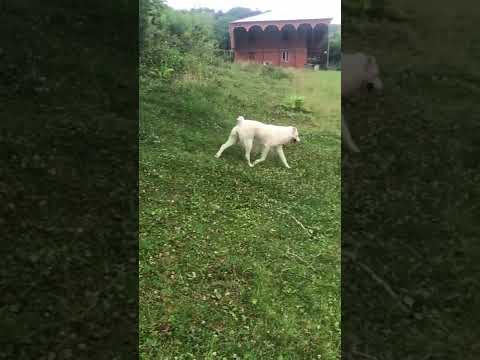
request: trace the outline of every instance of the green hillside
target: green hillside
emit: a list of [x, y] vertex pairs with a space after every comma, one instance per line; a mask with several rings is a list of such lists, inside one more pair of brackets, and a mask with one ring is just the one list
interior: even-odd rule
[[[140, 350], [142, 359], [211, 359], [215, 358], [270, 359], [338, 359], [340, 350], [340, 72], [287, 71], [253, 65], [241, 66], [233, 64], [220, 66], [203, 75], [186, 74], [172, 84], [150, 83], [141, 87], [140, 147]], [[253, 169], [249, 168], [238, 145], [227, 149], [220, 160], [213, 157], [225, 140], [239, 115], [268, 122], [298, 126], [302, 144], [288, 146], [284, 151], [292, 169], [285, 169], [273, 155]]]

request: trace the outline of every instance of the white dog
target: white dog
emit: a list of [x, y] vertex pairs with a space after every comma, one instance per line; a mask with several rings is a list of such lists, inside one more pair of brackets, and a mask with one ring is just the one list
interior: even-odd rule
[[[250, 167], [252, 167], [266, 159], [269, 152], [272, 148], [275, 150], [285, 167], [290, 168], [285, 157], [283, 150], [283, 145], [300, 142], [299, 134], [297, 128], [293, 127], [279, 126], [269, 124], [265, 124], [261, 122], [252, 120], [247, 120], [240, 116], [237, 119], [237, 125], [233, 128], [227, 141], [220, 148], [215, 157], [219, 158], [225, 149], [238, 143], [244, 147], [246, 158]], [[263, 146], [262, 152], [260, 158], [251, 163], [250, 155], [254, 142]]]
[[[342, 54], [342, 82], [341, 86], [342, 98], [347, 98], [353, 95], [360, 90], [365, 89], [369, 91], [374, 90], [383, 90], [383, 84], [380, 78], [378, 66], [375, 57], [363, 54], [364, 53], [356, 53], [352, 54]], [[359, 150], [352, 138], [350, 134], [346, 120], [344, 118], [342, 112], [342, 137], [347, 147], [354, 152], [359, 152]]]

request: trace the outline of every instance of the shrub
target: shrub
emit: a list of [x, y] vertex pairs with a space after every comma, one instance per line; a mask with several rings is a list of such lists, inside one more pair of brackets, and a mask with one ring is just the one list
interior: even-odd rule
[[308, 111], [305, 107], [305, 98], [301, 96], [293, 96], [289, 98], [288, 98], [285, 104], [282, 104], [281, 107], [285, 110], [289, 111], [302, 112], [308, 112]]
[[291, 75], [282, 69], [271, 65], [264, 65], [261, 70], [262, 74], [276, 80], [286, 79], [290, 79]]
[[296, 111], [301, 111], [305, 109], [304, 107], [305, 103], [305, 98], [300, 96], [294, 96], [292, 100], [293, 102], [293, 109]]

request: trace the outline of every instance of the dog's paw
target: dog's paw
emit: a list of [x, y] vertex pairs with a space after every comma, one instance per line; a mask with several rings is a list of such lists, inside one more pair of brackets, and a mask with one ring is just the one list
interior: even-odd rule
[[254, 166], [254, 164], [249, 163], [249, 167], [253, 168]]
[[219, 157], [220, 159], [220, 155], [218, 154], [217, 153], [214, 157], [218, 159]]

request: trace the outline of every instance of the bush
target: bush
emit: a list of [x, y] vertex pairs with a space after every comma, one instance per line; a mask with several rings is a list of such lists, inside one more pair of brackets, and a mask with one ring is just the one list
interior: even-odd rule
[[287, 79], [288, 79], [292, 76], [290, 74], [280, 68], [272, 66], [273, 65], [264, 65], [261, 71], [262, 75], [264, 75], [276, 80]]
[[141, 40], [140, 73], [141, 85], [149, 85], [159, 81], [168, 82], [187, 72], [198, 72], [202, 78], [206, 66], [215, 65], [219, 59], [214, 52], [217, 48], [213, 33], [213, 18], [206, 13], [200, 12], [176, 11], [163, 4], [163, 2], [154, 2], [147, 0], [142, 0], [141, 25]]
[[279, 106], [285, 110], [290, 111], [300, 112], [307, 113], [310, 111], [305, 108], [305, 98], [301, 96], [293, 96], [289, 98], [288, 98], [285, 103]]
[[305, 100], [305, 98], [300, 96], [296, 96], [292, 98], [293, 104], [293, 108], [295, 111], [299, 111], [304, 110]]

